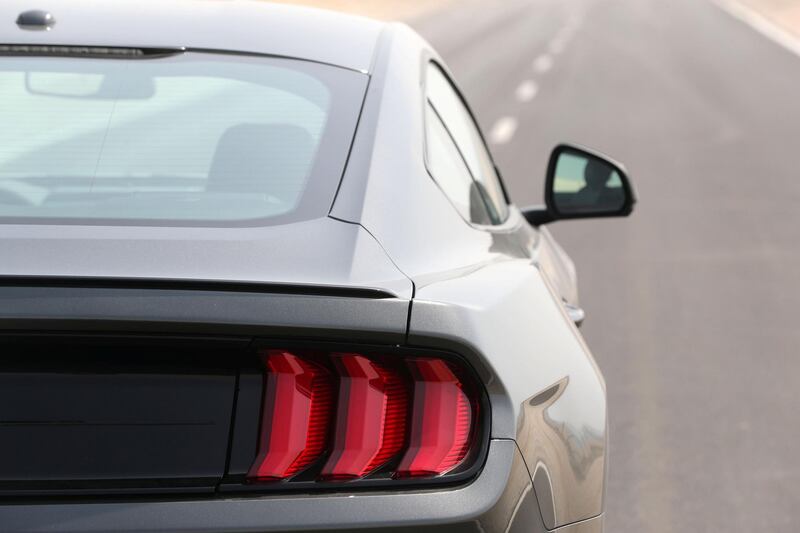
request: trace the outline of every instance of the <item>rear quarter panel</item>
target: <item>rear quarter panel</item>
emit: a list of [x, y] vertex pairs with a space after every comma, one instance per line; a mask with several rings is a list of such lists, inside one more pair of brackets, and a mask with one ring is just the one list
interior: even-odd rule
[[603, 507], [607, 433], [605, 384], [593, 358], [577, 330], [565, 314], [553, 287], [529, 259], [495, 262], [461, 277], [430, 284], [419, 289], [412, 306], [408, 343], [413, 345], [436, 346], [452, 349], [456, 346], [471, 353], [465, 355], [474, 361], [488, 388], [492, 407], [491, 437], [516, 439], [531, 475], [545, 525], [550, 529], [601, 515]]
[[491, 398], [491, 438], [517, 441], [534, 482], [543, 520], [549, 529], [594, 518], [602, 513], [606, 456], [606, 403], [604, 382], [580, 334], [564, 312], [562, 299], [577, 300], [573, 265], [546, 233], [532, 230], [515, 207], [506, 223], [490, 230], [474, 227], [462, 219], [427, 171], [425, 164], [423, 75], [428, 61], [438, 56], [409, 28], [395, 24], [384, 30], [353, 149], [331, 216], [364, 227], [381, 245], [398, 269], [412, 280], [414, 288], [407, 343], [415, 346], [447, 349], [467, 356], [483, 379]]

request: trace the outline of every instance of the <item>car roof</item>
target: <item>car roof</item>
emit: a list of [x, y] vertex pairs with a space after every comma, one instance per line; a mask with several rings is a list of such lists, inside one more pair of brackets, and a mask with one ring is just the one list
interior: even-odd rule
[[[377, 42], [385, 24], [371, 19], [313, 8], [285, 5], [252, 0], [51, 0], [43, 3], [36, 0], [3, 0], [0, 4], [0, 44], [21, 44], [177, 48], [234, 51], [296, 58], [334, 65], [369, 73]], [[27, 30], [19, 28], [16, 23], [19, 13], [45, 7], [56, 21], [49, 31]]]

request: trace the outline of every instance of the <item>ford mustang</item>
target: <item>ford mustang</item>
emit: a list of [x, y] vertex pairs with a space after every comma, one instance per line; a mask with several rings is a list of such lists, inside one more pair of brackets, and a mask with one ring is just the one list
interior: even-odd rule
[[630, 215], [636, 197], [623, 167], [598, 153], [572, 145], [556, 146], [546, 172], [544, 205], [521, 209], [512, 203], [470, 108], [439, 55], [409, 27], [311, 9], [252, 2], [151, 2], [50, 0], [43, 11], [23, 0], [5, 0], [0, 7], [0, 426], [0, 527], [1, 531], [390, 531], [595, 533], [602, 531], [607, 448], [606, 385], [578, 329], [582, 319], [573, 264], [545, 227], [556, 220]]

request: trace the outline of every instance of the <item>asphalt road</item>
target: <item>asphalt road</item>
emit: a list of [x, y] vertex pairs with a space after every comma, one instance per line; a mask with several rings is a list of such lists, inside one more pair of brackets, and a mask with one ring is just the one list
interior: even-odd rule
[[800, 532], [800, 330], [797, 326], [800, 288], [800, 59], [705, 0], [460, 0], [451, 7], [412, 22], [445, 56], [495, 145], [493, 150], [517, 204], [539, 203], [547, 153], [559, 141], [573, 141], [599, 149], [626, 163], [639, 188], [640, 202], [632, 219], [560, 223], [551, 228], [577, 263], [587, 321], [583, 330], [605, 375], [611, 407], [612, 444], [607, 502], [607, 531]]

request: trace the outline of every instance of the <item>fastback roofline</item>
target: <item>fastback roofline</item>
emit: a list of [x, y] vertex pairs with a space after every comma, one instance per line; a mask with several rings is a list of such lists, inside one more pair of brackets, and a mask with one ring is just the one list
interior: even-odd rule
[[[56, 22], [50, 31], [33, 31], [14, 25], [20, 14], [32, 8], [29, 0], [3, 0], [0, 6], [0, 42], [18, 45], [153, 48], [184, 46], [188, 50], [225, 50], [240, 53], [265, 54], [317, 62], [363, 72], [369, 69], [376, 41], [385, 23], [376, 20], [309, 7], [261, 2], [233, 2], [217, 0], [192, 1], [98, 0], [49, 0], [45, 7]], [[314, 38], [297, 38], [306, 35]]]
[[236, 56], [284, 59], [329, 66], [363, 74], [369, 74], [369, 70], [313, 59], [279, 54], [222, 48], [174, 47], [122, 46], [104, 46], [95, 44], [86, 46], [73, 44], [65, 45], [0, 43], [0, 57], [45, 57], [142, 60], [155, 59], [179, 55], [185, 53], [197, 53]]

